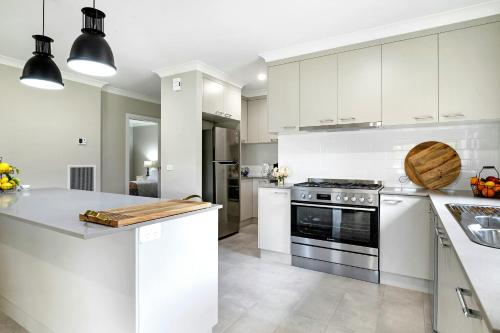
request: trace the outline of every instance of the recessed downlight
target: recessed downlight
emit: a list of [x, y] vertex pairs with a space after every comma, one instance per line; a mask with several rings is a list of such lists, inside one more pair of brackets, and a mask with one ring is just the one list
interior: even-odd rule
[[261, 73], [257, 75], [258, 80], [263, 81], [265, 81], [267, 79], [267, 75], [265, 73]]

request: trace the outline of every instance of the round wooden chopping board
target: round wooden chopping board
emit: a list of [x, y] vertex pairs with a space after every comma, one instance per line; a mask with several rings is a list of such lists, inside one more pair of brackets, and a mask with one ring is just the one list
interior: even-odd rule
[[434, 141], [428, 141], [418, 145], [409, 151], [405, 159], [405, 171], [410, 180], [416, 184], [431, 189], [438, 189], [446, 186], [453, 182], [460, 174], [461, 166], [461, 161], [457, 152], [450, 146], [440, 142]]

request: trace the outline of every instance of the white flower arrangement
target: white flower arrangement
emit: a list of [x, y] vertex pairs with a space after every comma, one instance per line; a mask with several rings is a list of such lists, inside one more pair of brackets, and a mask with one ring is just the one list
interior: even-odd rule
[[284, 182], [285, 178], [289, 176], [289, 171], [287, 167], [275, 167], [272, 171], [272, 176], [276, 178], [277, 178], [279, 184], [284, 184]]

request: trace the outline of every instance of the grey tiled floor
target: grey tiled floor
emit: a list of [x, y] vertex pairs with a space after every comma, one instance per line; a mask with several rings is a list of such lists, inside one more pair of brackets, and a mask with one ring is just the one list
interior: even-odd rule
[[[258, 259], [257, 240], [257, 224], [249, 224], [242, 228], [241, 233], [220, 241], [219, 252], [219, 322], [213, 333], [358, 333], [420, 333], [431, 332], [430, 316], [431, 310], [429, 295], [387, 286], [373, 284], [269, 262]], [[0, 333], [27, 333], [22, 327], [0, 312]]]
[[243, 227], [240, 233], [221, 241], [219, 248], [219, 322], [213, 331], [217, 333], [238, 333], [242, 332], [261, 333], [390, 333], [418, 333], [431, 332], [431, 314], [430, 297], [425, 294], [387, 286], [373, 284], [341, 277], [263, 261], [258, 258], [257, 241], [257, 224], [251, 224]]

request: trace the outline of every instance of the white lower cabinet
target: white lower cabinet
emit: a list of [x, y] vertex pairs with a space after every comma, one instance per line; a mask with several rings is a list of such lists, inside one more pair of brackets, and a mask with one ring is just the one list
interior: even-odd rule
[[[437, 230], [441, 232], [437, 248], [437, 260], [438, 264], [437, 277], [437, 331], [440, 333], [484, 333], [489, 332], [483, 318], [465, 317], [463, 306], [470, 311], [481, 316], [476, 302], [474, 298], [474, 293], [466, 275], [462, 268], [457, 255], [452, 245], [448, 239], [441, 223], [439, 220]], [[456, 291], [460, 287], [460, 293]], [[460, 299], [462, 297], [463, 304]]]
[[285, 254], [290, 254], [290, 242], [291, 224], [290, 220], [291, 216], [290, 201], [291, 196], [290, 189], [268, 188], [260, 187], [258, 191], [258, 198], [259, 204], [258, 219], [259, 223], [258, 232], [258, 245], [259, 249], [269, 251]]
[[428, 197], [388, 195], [381, 195], [380, 216], [380, 272], [385, 273], [396, 274], [404, 277], [427, 280], [432, 280], [433, 274], [433, 240], [432, 235], [433, 226], [430, 219], [430, 205]]
[[241, 179], [240, 184], [240, 220], [243, 221], [249, 219], [253, 217], [253, 179]]

